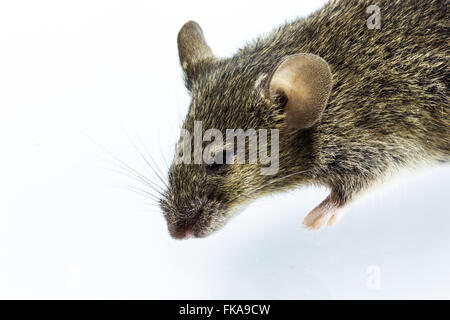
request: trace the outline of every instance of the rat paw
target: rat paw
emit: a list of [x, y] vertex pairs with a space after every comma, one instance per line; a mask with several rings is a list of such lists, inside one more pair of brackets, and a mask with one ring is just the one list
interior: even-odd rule
[[343, 208], [338, 206], [334, 200], [334, 196], [330, 195], [319, 205], [308, 214], [303, 220], [303, 224], [307, 229], [312, 230], [318, 230], [325, 226], [331, 226], [335, 224], [339, 221], [343, 214]]
[[335, 213], [331, 212], [316, 212], [316, 210], [314, 210], [308, 214], [304, 219], [303, 222], [303, 226], [310, 230], [318, 230], [326, 226], [330, 226], [336, 223], [338, 219], [336, 217]]

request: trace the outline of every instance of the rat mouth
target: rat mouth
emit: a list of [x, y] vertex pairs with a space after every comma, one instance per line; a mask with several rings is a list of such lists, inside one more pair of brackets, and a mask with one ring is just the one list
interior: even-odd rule
[[209, 225], [207, 226], [197, 221], [193, 222], [182, 222], [169, 225], [169, 232], [171, 236], [175, 239], [179, 239], [202, 238], [209, 234], [207, 231], [211, 227]]
[[225, 223], [226, 219], [222, 218], [226, 215], [226, 211], [216, 212], [210, 213], [202, 212], [202, 214], [198, 216], [198, 218], [194, 220], [180, 221], [169, 225], [169, 232], [172, 237], [180, 240], [184, 239], [199, 238], [203, 238], [207, 236], [221, 228]]
[[[215, 206], [211, 206], [211, 202], [209, 200], [208, 204], [199, 208], [195, 215], [188, 217], [185, 215], [177, 214], [178, 220], [174, 220], [171, 224], [168, 217], [168, 227], [170, 235], [175, 239], [184, 240], [194, 238], [204, 238], [219, 230], [233, 217], [237, 215], [246, 209], [251, 202], [245, 202], [232, 207], [225, 206], [224, 204], [218, 204]], [[184, 216], [184, 219], [180, 218], [180, 216]]]

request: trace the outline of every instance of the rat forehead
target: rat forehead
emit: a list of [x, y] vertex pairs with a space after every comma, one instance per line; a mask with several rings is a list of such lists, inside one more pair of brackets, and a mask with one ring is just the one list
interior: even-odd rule
[[201, 77], [191, 88], [189, 92], [190, 96], [190, 109], [193, 111], [199, 107], [206, 108], [205, 110], [216, 105], [225, 105], [237, 107], [242, 106], [243, 103], [254, 103], [260, 96], [260, 92], [268, 76], [268, 73], [259, 73], [248, 77], [241, 74], [234, 76], [227, 74], [221, 76], [216, 74], [212, 77], [206, 76]]
[[184, 129], [192, 129], [194, 121], [203, 121], [205, 129], [214, 128], [221, 130], [247, 127], [250, 125], [257, 125], [260, 123], [254, 123], [256, 114], [258, 114], [260, 120], [266, 118], [260, 114], [267, 112], [266, 108], [260, 106], [266, 103], [261, 92], [268, 74], [254, 68], [245, 68], [233, 66], [220, 67], [213, 68], [198, 77], [191, 88], [190, 93], [190, 105], [184, 125]]
[[255, 64], [249, 64], [248, 60], [234, 57], [229, 59], [217, 59], [214, 63], [210, 63], [204, 66], [191, 80], [192, 84], [191, 89], [193, 91], [213, 91], [223, 87], [234, 88], [240, 88], [248, 86], [256, 80], [261, 73], [260, 67]]

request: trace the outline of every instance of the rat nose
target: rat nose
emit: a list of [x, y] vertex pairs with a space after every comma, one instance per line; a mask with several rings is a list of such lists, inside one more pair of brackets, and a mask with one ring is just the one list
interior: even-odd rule
[[176, 239], [188, 239], [194, 237], [194, 233], [192, 229], [193, 228], [187, 227], [189, 228], [184, 227], [183, 228], [173, 229], [172, 228], [171, 235]]
[[191, 228], [188, 228], [184, 230], [180, 230], [178, 238], [181, 239], [188, 239], [193, 237], [194, 236], [193, 232]]
[[192, 228], [191, 230], [190, 228], [185, 231], [184, 239], [188, 239], [193, 237], [193, 233]]

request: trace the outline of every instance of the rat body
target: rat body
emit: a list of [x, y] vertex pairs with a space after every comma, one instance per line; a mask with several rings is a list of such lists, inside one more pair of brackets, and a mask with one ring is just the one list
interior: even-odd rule
[[205, 41], [201, 29], [195, 22], [187, 22], [177, 35], [180, 59], [192, 101], [182, 128], [194, 131], [194, 120], [202, 121], [204, 129], [216, 128], [224, 132], [227, 128], [279, 128], [279, 171], [274, 175], [260, 175], [260, 164], [172, 164], [169, 173], [169, 187], [160, 203], [167, 221], [170, 234], [175, 238], [204, 237], [217, 230], [245, 203], [263, 195], [290, 190], [308, 184], [327, 186], [331, 194], [305, 218], [304, 225], [312, 230], [335, 223], [343, 207], [364, 190], [399, 168], [424, 163], [448, 162], [450, 158], [450, 141], [449, 94], [450, 72], [448, 61], [450, 55], [448, 1], [378, 0], [382, 24], [381, 29], [370, 29], [365, 25], [369, 15], [365, 11], [374, 1], [343, 0], [329, 2], [326, 6], [309, 16], [281, 26], [269, 34], [250, 43], [230, 58], [216, 58]]

